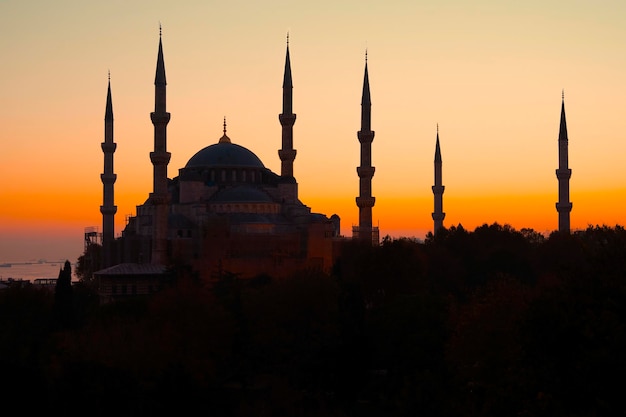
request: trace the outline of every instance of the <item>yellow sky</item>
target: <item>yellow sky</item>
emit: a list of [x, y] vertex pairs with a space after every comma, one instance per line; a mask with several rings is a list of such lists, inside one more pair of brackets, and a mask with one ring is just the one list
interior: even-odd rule
[[151, 190], [152, 111], [159, 22], [163, 25], [163, 42], [168, 85], [168, 150], [173, 154], [167, 173], [172, 178], [196, 151], [219, 140], [225, 115], [231, 140], [254, 151], [269, 169], [279, 172], [281, 92], [286, 35], [289, 31], [294, 90], [294, 146], [298, 152], [294, 166], [302, 201], [316, 212], [340, 215], [344, 234], [358, 221], [356, 167], [359, 162], [360, 103], [365, 52], [367, 48], [372, 104], [373, 158], [374, 221], [384, 234], [421, 237], [432, 228], [433, 157], [437, 122], [440, 132], [443, 167], [445, 225], [463, 224], [466, 229], [493, 222], [549, 232], [557, 227], [557, 143], [561, 95], [564, 88], [568, 127], [573, 229], [593, 224], [624, 224], [622, 210], [626, 202], [626, 118], [624, 112], [626, 61], [626, 4], [622, 1], [447, 1], [279, 1], [79, 1], [5, 1], [0, 2], [0, 57], [0, 144], [0, 259], [76, 258], [82, 250], [84, 228], [101, 224], [103, 154], [99, 146], [103, 140], [107, 74], [110, 69], [115, 120], [116, 224], [116, 234]]

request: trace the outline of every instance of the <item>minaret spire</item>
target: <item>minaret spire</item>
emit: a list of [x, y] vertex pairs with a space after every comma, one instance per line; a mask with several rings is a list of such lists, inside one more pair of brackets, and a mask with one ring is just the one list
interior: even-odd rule
[[434, 161], [434, 185], [431, 187], [434, 195], [434, 212], [431, 214], [434, 221], [434, 229], [433, 234], [443, 227], [443, 221], [445, 217], [445, 213], [443, 211], [443, 195], [445, 188], [442, 184], [442, 162], [439, 137], [439, 127], [437, 123], [436, 143]]
[[364, 78], [361, 104], [362, 108], [361, 115], [361, 130], [356, 134], [361, 145], [360, 156], [360, 165], [357, 169], [359, 180], [359, 195], [356, 199], [356, 203], [359, 209], [359, 227], [353, 227], [353, 238], [372, 244], [378, 244], [378, 228], [372, 226], [372, 208], [375, 203], [375, 199], [372, 195], [371, 181], [376, 168], [371, 165], [371, 145], [374, 138], [375, 132], [371, 130], [371, 103], [368, 70], [367, 51], [365, 57], [365, 63]]
[[558, 213], [558, 228], [559, 232], [570, 233], [570, 213], [573, 205], [569, 200], [569, 182], [572, 172], [568, 165], [568, 136], [566, 122], [564, 102], [564, 91], [563, 89], [559, 134], [558, 140], [559, 160], [559, 167], [556, 171], [556, 175], [558, 180], [558, 191], [559, 199], [556, 204], [556, 208]]
[[116, 180], [116, 175], [114, 172], [114, 160], [113, 155], [116, 149], [116, 143], [114, 142], [113, 115], [111, 92], [110, 71], [108, 77], [107, 95], [104, 122], [105, 120], [104, 142], [101, 143], [101, 147], [104, 154], [104, 170], [100, 177], [103, 184], [103, 205], [99, 207], [103, 217], [102, 240], [103, 254], [101, 267], [105, 268], [113, 264], [114, 219], [117, 208], [114, 204], [114, 184]]
[[363, 87], [361, 104], [362, 108], [361, 115], [361, 131], [367, 132], [371, 131], [371, 102], [368, 71], [367, 53], [366, 49], [365, 56], [365, 66]]
[[169, 196], [168, 191], [167, 166], [170, 160], [171, 155], [167, 150], [167, 125], [170, 119], [170, 113], [166, 111], [166, 81], [162, 42], [162, 29], [159, 25], [159, 41], [155, 80], [155, 110], [150, 114], [154, 129], [154, 151], [150, 153], [150, 158], [153, 165], [153, 191], [150, 195], [150, 200], [154, 208], [152, 234], [152, 250], [151, 263], [163, 265], [167, 263], [167, 225]]
[[297, 117], [293, 112], [293, 87], [290, 60], [289, 43], [289, 33], [287, 33], [287, 41], [286, 54], [283, 83], [283, 101], [282, 112], [279, 116], [280, 123], [282, 127], [282, 148], [278, 152], [281, 162], [281, 176], [285, 179], [290, 179], [294, 177], [293, 172], [293, 165], [296, 155], [296, 151], [293, 147], [293, 126]]
[[163, 54], [162, 39], [161, 30], [161, 26], [159, 26], [159, 41], [157, 61], [155, 79], [155, 86], [166, 86], [166, 78], [164, 61]]
[[286, 203], [296, 203], [298, 200], [298, 185], [294, 177], [293, 166], [297, 151], [293, 147], [293, 126], [296, 120], [296, 114], [293, 113], [293, 87], [290, 60], [289, 43], [289, 33], [287, 33], [286, 57], [285, 62], [283, 82], [283, 101], [282, 112], [279, 116], [279, 120], [282, 127], [282, 148], [278, 150], [278, 154], [281, 161], [281, 183], [279, 186], [281, 197]]

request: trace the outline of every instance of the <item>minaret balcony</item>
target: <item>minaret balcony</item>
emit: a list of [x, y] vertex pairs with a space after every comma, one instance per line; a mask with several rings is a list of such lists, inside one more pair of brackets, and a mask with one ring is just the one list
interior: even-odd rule
[[357, 207], [362, 208], [370, 208], [374, 206], [375, 204], [375, 197], [367, 196], [358, 196], [360, 197], [356, 197], [356, 203]]
[[169, 163], [171, 157], [171, 153], [169, 152], [150, 152], [150, 159], [154, 166], [155, 165], [165, 165]]
[[112, 215], [116, 214], [117, 210], [117, 206], [100, 206], [100, 210], [101, 214], [106, 215]]
[[149, 115], [151, 116], [151, 120], [154, 125], [164, 125], [168, 123], [169, 123], [170, 119], [171, 116], [169, 112], [153, 112]]
[[281, 161], [292, 161], [295, 159], [297, 151], [294, 149], [280, 149], [278, 152], [279, 157]]
[[102, 151], [105, 153], [114, 153], [116, 149], [117, 144], [113, 142], [102, 142], [101, 145]]
[[562, 212], [569, 212], [572, 210], [573, 204], [570, 202], [557, 202], [556, 205], [557, 212], [561, 213]]
[[293, 126], [295, 122], [296, 118], [296, 114], [291, 113], [293, 114], [279, 114], [279, 120], [282, 126]]
[[564, 179], [570, 179], [571, 177], [572, 170], [570, 169], [564, 168], [560, 168], [556, 170], [556, 175], [559, 180]]
[[445, 218], [445, 213], [441, 212], [437, 213], [438, 212], [434, 212], [430, 215], [432, 215], [432, 219], [435, 221], [443, 221]]
[[357, 167], [357, 172], [359, 177], [362, 178], [372, 178], [374, 175], [375, 171], [375, 167]]
[[432, 190], [434, 194], [438, 195], [439, 194], [443, 194], [445, 189], [445, 186], [432, 186]]
[[357, 132], [357, 136], [359, 140], [360, 143], [370, 143], [374, 140], [375, 132], [373, 131], [370, 130], [366, 131], [359, 131]]
[[117, 175], [113, 173], [104, 173], [99, 176], [101, 176], [101, 180], [103, 184], [112, 184], [116, 182]]

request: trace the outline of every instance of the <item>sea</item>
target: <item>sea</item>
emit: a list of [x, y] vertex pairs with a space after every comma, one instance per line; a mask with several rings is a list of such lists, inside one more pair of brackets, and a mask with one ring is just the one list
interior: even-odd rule
[[[63, 267], [65, 260], [53, 261], [41, 259], [40, 260], [24, 261], [0, 261], [0, 281], [7, 281], [11, 279], [16, 280], [21, 280], [33, 282], [35, 279], [44, 278], [52, 278], [57, 279], [60, 271]], [[72, 280], [75, 280], [74, 273], [75, 265], [72, 263]]]

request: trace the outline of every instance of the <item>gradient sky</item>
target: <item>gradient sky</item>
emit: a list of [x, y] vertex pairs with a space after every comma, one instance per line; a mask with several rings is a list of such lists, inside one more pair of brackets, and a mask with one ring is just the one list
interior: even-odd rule
[[286, 35], [289, 31], [294, 91], [294, 147], [298, 152], [294, 166], [301, 200], [315, 212], [340, 215], [344, 235], [358, 222], [358, 180], [360, 104], [365, 52], [367, 48], [372, 104], [374, 195], [373, 219], [383, 235], [423, 237], [433, 227], [433, 161], [437, 123], [439, 127], [443, 164], [445, 226], [461, 224], [468, 229], [495, 222], [547, 232], [557, 229], [557, 140], [563, 88], [568, 125], [573, 229], [599, 224], [623, 225], [626, 202], [626, 119], [624, 110], [626, 62], [626, 4], [623, 0], [565, 1], [411, 0], [225, 1], [0, 1], [0, 6], [0, 145], [0, 261], [43, 258], [75, 260], [82, 253], [84, 228], [101, 225], [103, 155], [99, 144], [103, 141], [107, 74], [110, 70], [115, 121], [116, 235], [151, 191], [153, 128], [149, 115], [154, 105], [154, 78], [160, 22], [163, 28], [163, 43], [168, 86], [168, 149], [172, 154], [167, 176], [174, 177], [196, 151], [219, 140], [225, 116], [231, 141], [251, 149], [273, 172], [281, 172], [277, 151], [281, 146], [280, 114]]

